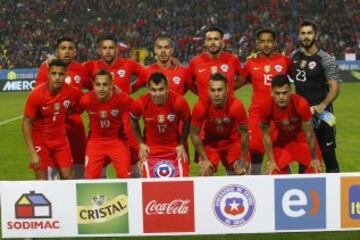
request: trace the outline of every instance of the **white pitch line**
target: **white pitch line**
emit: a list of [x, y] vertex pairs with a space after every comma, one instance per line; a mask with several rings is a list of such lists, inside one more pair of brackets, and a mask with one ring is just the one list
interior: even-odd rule
[[8, 119], [4, 121], [2, 121], [0, 122], [0, 126], [3, 125], [4, 125], [11, 122], [15, 121], [22, 118], [24, 116], [21, 115], [19, 116]]

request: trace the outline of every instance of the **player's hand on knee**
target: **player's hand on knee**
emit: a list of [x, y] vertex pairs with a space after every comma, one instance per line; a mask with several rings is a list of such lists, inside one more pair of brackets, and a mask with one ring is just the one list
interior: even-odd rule
[[209, 160], [201, 160], [199, 163], [200, 169], [200, 171], [199, 175], [202, 176], [213, 176], [215, 171], [214, 172], [214, 168], [212, 164]]
[[276, 170], [279, 171], [280, 171], [280, 170], [275, 162], [276, 161], [268, 161], [267, 165], [267, 169], [266, 173], [268, 174], [272, 174], [272, 172]]
[[150, 153], [150, 149], [145, 143], [141, 143], [140, 145], [139, 143], [139, 153], [138, 155], [140, 160], [143, 161], [148, 161], [149, 153]]
[[238, 160], [236, 161], [235, 161], [233, 165], [234, 171], [237, 175], [245, 175], [249, 173], [250, 164], [244, 160]]
[[183, 159], [186, 164], [188, 162], [188, 158], [184, 145], [181, 144], [177, 146], [176, 149], [177, 156], [177, 160], [182, 159]]
[[323, 166], [322, 161], [321, 161], [318, 159], [312, 159], [310, 163], [310, 167], [314, 169], [317, 172], [322, 172], [322, 170]]
[[31, 166], [35, 169], [38, 169], [40, 166], [40, 159], [39, 155], [35, 152], [32, 152], [30, 158], [30, 162]]

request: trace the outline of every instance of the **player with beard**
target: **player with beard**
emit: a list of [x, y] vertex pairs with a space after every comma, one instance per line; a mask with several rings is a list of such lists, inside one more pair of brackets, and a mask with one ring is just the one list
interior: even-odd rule
[[[190, 120], [190, 110], [189, 106], [183, 97], [173, 91], [169, 91], [169, 85], [165, 75], [161, 73], [153, 73], [150, 77], [148, 83], [148, 93], [135, 100], [130, 111], [131, 123], [134, 133], [139, 144], [139, 158], [142, 164], [143, 177], [161, 177], [188, 176], [189, 170], [188, 159], [185, 146], [189, 132]], [[142, 135], [139, 122], [142, 116], [144, 123], [144, 130]], [[181, 131], [178, 130], [181, 125], [182, 127]]]
[[[100, 59], [89, 61], [83, 64], [88, 71], [90, 79], [94, 79], [95, 74], [102, 69], [109, 71], [113, 76], [113, 84], [121, 89], [124, 93], [131, 94], [131, 79], [134, 75], [138, 77], [142, 72], [143, 68], [141, 65], [130, 59], [118, 58], [118, 52], [117, 41], [115, 37], [111, 35], [108, 35], [101, 38], [98, 43], [98, 52]], [[129, 120], [129, 116], [126, 112], [124, 115], [124, 130], [121, 130], [119, 134], [127, 137], [131, 155], [132, 167], [131, 166], [132, 177], [141, 177], [137, 166], [138, 158], [138, 145], [135, 137], [132, 132]]]
[[[289, 166], [293, 160], [305, 165], [305, 173], [317, 173], [321, 172], [322, 164], [320, 160], [321, 156], [313, 130], [312, 125], [312, 116], [309, 105], [304, 98], [296, 94], [292, 94], [290, 81], [286, 75], [278, 75], [273, 77], [271, 85], [271, 98], [269, 95], [267, 101], [261, 104], [259, 112], [259, 120], [262, 133], [262, 137], [268, 160], [268, 174], [284, 174], [289, 173]], [[274, 123], [274, 128], [270, 130], [270, 123]]]
[[[293, 66], [291, 74], [295, 84], [296, 93], [304, 97], [309, 102], [312, 114], [316, 123], [315, 130], [316, 136], [319, 143], [326, 168], [326, 172], [338, 172], [340, 171], [335, 152], [336, 145], [335, 130], [335, 126], [331, 126], [324, 121], [317, 121], [318, 116], [325, 113], [333, 113], [333, 104], [339, 93], [339, 82], [341, 78], [339, 74], [339, 70], [334, 60], [331, 56], [316, 45], [316, 41], [319, 33], [315, 23], [308, 21], [302, 21], [299, 26], [299, 39], [301, 46], [299, 49], [295, 50], [291, 57]], [[298, 170], [303, 173], [303, 166]]]
[[238, 57], [227, 52], [223, 51], [224, 44], [223, 37], [223, 32], [221, 29], [214, 27], [207, 30], [205, 34], [204, 44], [205, 52], [195, 57], [190, 61], [189, 66], [192, 76], [193, 80], [196, 85], [197, 89], [197, 94], [201, 100], [207, 101], [208, 97], [208, 86], [211, 74], [219, 73], [223, 75], [227, 78], [228, 90], [231, 96], [235, 89], [241, 86], [242, 78], [244, 71], [241, 66]]
[[[73, 39], [68, 37], [63, 37], [58, 39], [56, 45], [55, 57], [65, 62], [66, 66], [66, 74], [65, 83], [70, 85], [79, 89], [91, 87], [91, 83], [88, 77], [87, 72], [83, 65], [75, 60], [77, 51], [75, 43]], [[84, 170], [84, 163], [86, 140], [85, 130], [81, 115], [77, 114], [72, 114], [66, 118], [66, 132], [70, 145], [74, 163], [74, 178], [79, 179], [83, 178]], [[44, 62], [41, 66], [35, 80], [35, 85], [37, 86], [44, 82], [48, 82], [49, 78], [48, 75], [50, 58], [49, 61]], [[49, 176], [53, 180], [56, 176], [56, 171], [51, 170]]]
[[272, 77], [281, 74], [286, 74], [290, 72], [291, 62], [289, 58], [279, 53], [275, 52], [276, 46], [276, 35], [274, 31], [270, 29], [261, 29], [256, 34], [256, 42], [259, 53], [253, 58], [249, 58], [246, 62], [244, 68], [246, 71], [247, 81], [251, 83], [253, 91], [251, 103], [249, 110], [249, 125], [250, 139], [249, 148], [251, 155], [252, 164], [251, 165], [251, 175], [257, 175], [261, 174], [262, 164], [264, 149], [262, 141], [261, 132], [258, 124], [259, 120], [259, 109], [262, 104], [270, 95], [270, 89]]

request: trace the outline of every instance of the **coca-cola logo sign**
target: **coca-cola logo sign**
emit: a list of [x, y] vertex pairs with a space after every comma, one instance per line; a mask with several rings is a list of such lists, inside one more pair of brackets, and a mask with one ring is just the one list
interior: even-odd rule
[[144, 233], [165, 232], [195, 232], [194, 219], [194, 204], [193, 181], [172, 181], [170, 182], [142, 182], [143, 199], [143, 203]]
[[176, 199], [168, 203], [160, 203], [155, 201], [157, 200], [153, 200], [149, 202], [145, 209], [145, 213], [148, 215], [158, 214], [160, 215], [164, 214], [175, 215], [177, 214], [182, 215], [189, 213], [189, 204], [191, 201], [190, 199], [186, 199], [184, 200], [180, 199]]

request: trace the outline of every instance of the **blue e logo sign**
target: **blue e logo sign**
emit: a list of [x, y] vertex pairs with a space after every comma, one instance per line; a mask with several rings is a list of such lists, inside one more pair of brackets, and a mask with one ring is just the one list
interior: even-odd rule
[[308, 229], [319, 229], [326, 228], [326, 187], [325, 178], [302, 178], [300, 179], [275, 179], [275, 228], [278, 230], [287, 229], [285, 230]]

